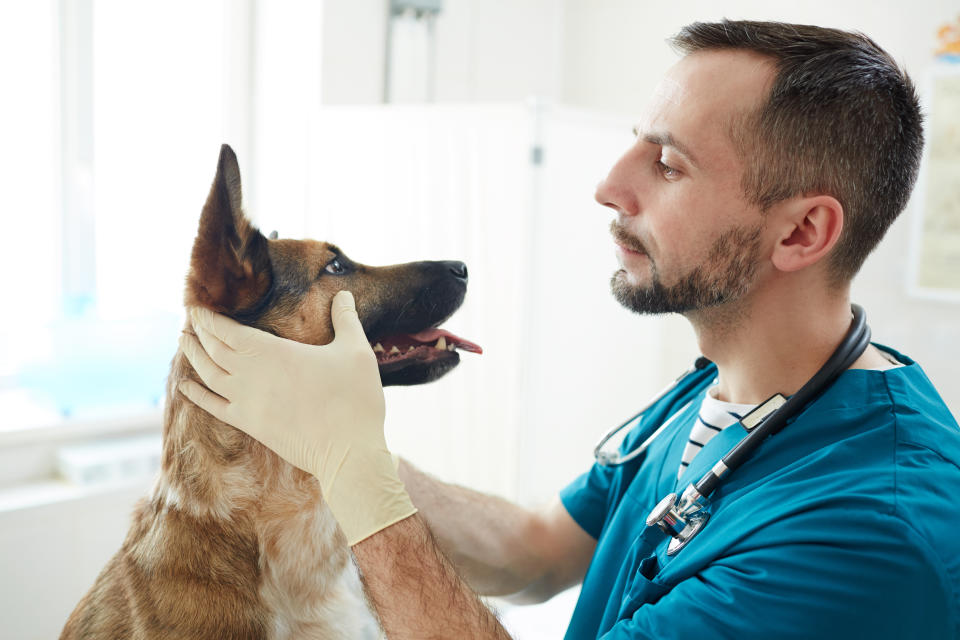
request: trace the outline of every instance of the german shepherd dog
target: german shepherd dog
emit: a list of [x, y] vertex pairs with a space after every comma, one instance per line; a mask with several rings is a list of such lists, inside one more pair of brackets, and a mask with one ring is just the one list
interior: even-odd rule
[[[343, 535], [322, 498], [317, 479], [287, 463], [247, 435], [201, 410], [175, 391], [181, 379], [200, 379], [179, 350], [173, 360], [166, 391], [161, 472], [150, 495], [138, 502], [126, 540], [68, 619], [60, 639], [353, 639], [379, 636], [379, 628], [365, 601], [357, 571]], [[339, 247], [320, 241], [267, 238], [255, 228], [242, 212], [240, 175], [236, 157], [230, 146], [222, 145], [215, 179], [202, 212], [186, 284], [185, 302], [223, 313], [238, 321], [302, 343], [325, 344], [332, 340], [331, 299], [341, 288], [354, 292], [358, 315], [376, 353], [383, 385], [413, 385], [438, 379], [459, 363], [458, 348], [479, 353], [480, 347], [437, 327], [463, 303], [468, 274], [463, 262], [420, 262], [374, 268], [351, 261]]]

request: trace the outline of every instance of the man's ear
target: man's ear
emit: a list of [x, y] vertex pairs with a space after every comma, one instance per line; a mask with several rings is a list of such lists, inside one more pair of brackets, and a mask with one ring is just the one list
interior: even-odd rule
[[780, 230], [771, 260], [777, 269], [787, 272], [797, 271], [818, 262], [828, 255], [840, 237], [843, 226], [843, 207], [836, 198], [828, 195], [816, 195], [790, 199], [776, 206], [777, 212], [771, 211]]
[[240, 174], [236, 154], [225, 143], [221, 148], [216, 175], [200, 217], [198, 232], [192, 251], [184, 302], [189, 306], [200, 305], [227, 314], [252, 308], [268, 291], [273, 280], [267, 240], [243, 214]]

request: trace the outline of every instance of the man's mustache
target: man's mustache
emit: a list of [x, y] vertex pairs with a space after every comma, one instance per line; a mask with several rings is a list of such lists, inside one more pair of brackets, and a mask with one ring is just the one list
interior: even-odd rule
[[645, 255], [648, 253], [643, 245], [642, 241], [628, 232], [622, 227], [618, 225], [616, 220], [612, 220], [610, 226], [610, 232], [617, 243], [629, 249]]

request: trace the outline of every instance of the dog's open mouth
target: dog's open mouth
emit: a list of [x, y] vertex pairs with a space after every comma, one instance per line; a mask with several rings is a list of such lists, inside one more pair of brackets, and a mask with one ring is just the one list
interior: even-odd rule
[[372, 297], [368, 303], [361, 299], [359, 313], [367, 339], [376, 356], [382, 385], [419, 385], [439, 379], [459, 364], [460, 359], [459, 350], [482, 354], [481, 346], [439, 327], [453, 315], [463, 302], [467, 286], [467, 269], [461, 261], [426, 261], [382, 268], [391, 289], [383, 288], [378, 299]]
[[479, 354], [483, 352], [481, 346], [443, 329], [431, 328], [414, 334], [399, 334], [382, 337], [371, 343], [382, 375], [389, 375], [411, 367], [416, 368], [433, 365], [438, 365], [445, 369], [444, 363], [451, 368], [460, 361], [457, 349]]
[[482, 348], [478, 345], [440, 328], [431, 328], [412, 334], [395, 334], [376, 339], [371, 344], [376, 356], [381, 376], [381, 380], [384, 385], [401, 385], [420, 384], [434, 380], [440, 377], [459, 363], [458, 349], [482, 354]]

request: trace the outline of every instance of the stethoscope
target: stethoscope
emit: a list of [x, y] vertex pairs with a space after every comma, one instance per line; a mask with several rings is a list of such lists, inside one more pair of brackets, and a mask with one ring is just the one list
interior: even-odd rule
[[[681, 550], [704, 526], [710, 514], [704, 510], [722, 478], [738, 468], [767, 437], [777, 433], [829, 387], [841, 373], [850, 367], [865, 350], [869, 343], [871, 334], [862, 307], [854, 304], [852, 323], [842, 342], [826, 362], [801, 389], [788, 399], [781, 394], [775, 394], [748, 413], [739, 422], [748, 434], [695, 483], [691, 483], [678, 499], [676, 492], [665, 496], [650, 513], [646, 520], [647, 526], [657, 526], [671, 538], [667, 553], [673, 555]], [[619, 466], [641, 456], [689, 402], [665, 421], [634, 450], [623, 455], [618, 451], [602, 451], [603, 446], [616, 434], [634, 422], [673, 390], [679, 387], [678, 398], [700, 388], [709, 376], [703, 372], [711, 363], [707, 358], [700, 356], [693, 366], [662, 391], [637, 414], [605, 435], [595, 447], [594, 454], [598, 464], [605, 466]]]

